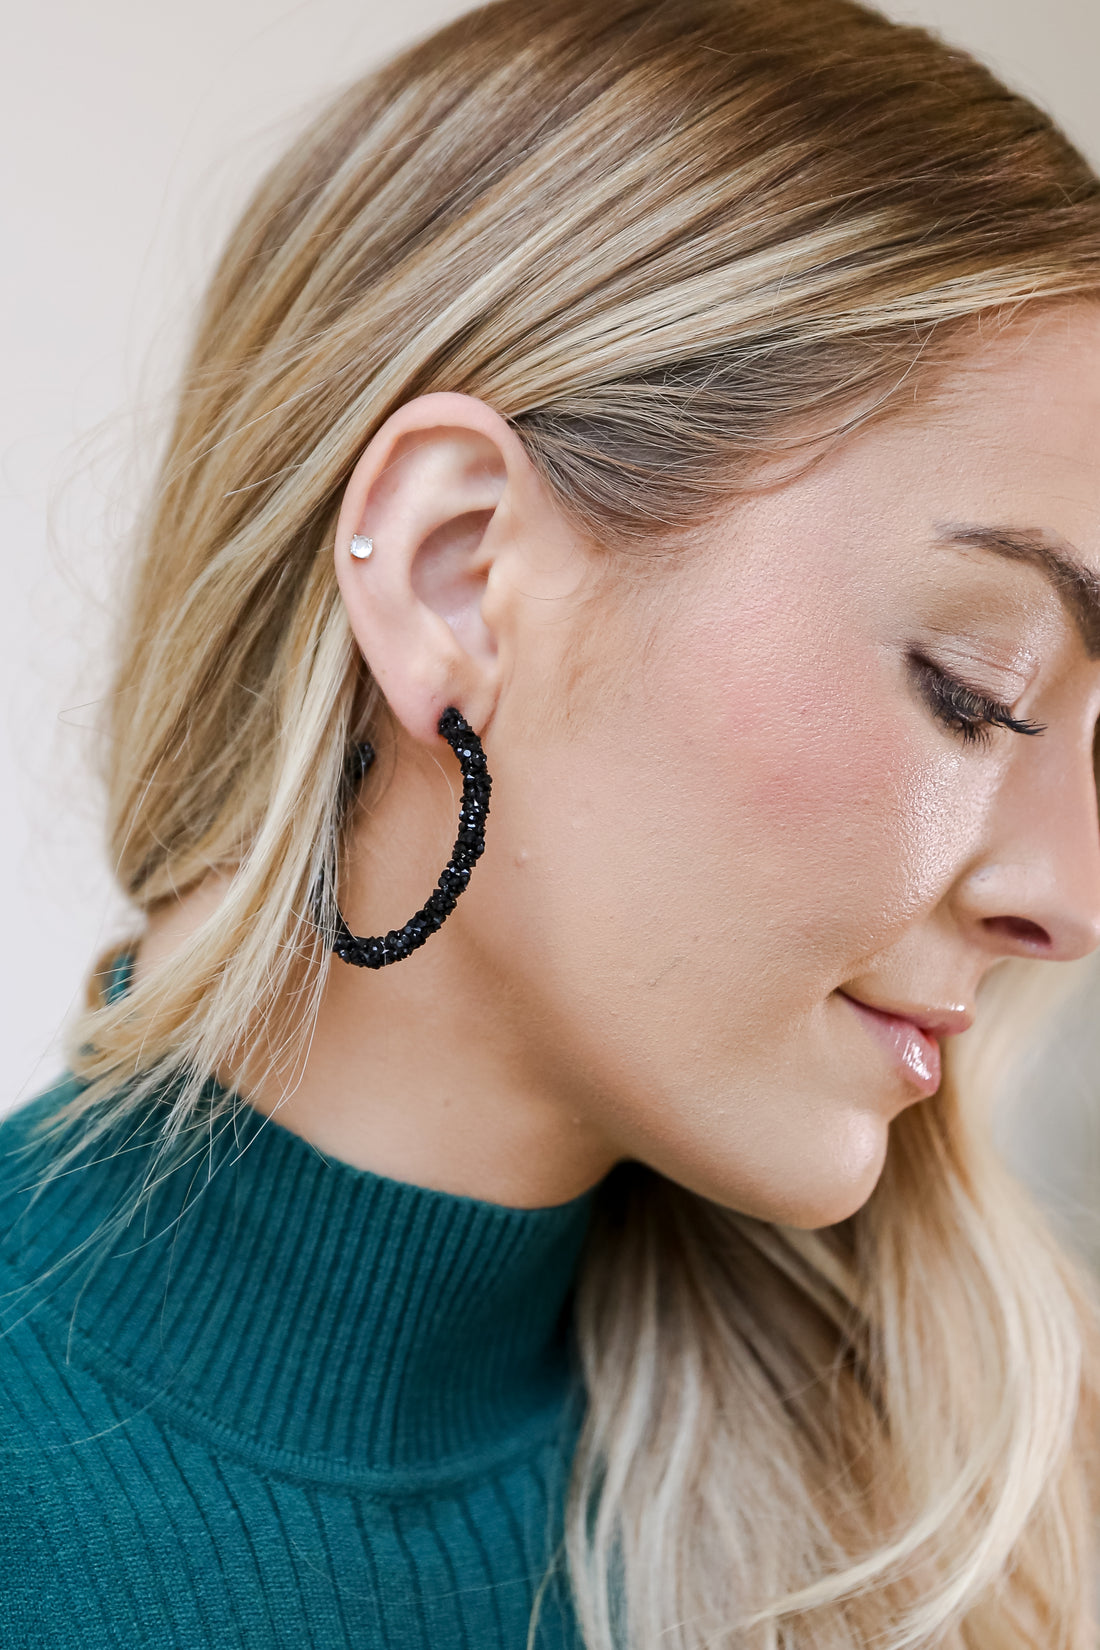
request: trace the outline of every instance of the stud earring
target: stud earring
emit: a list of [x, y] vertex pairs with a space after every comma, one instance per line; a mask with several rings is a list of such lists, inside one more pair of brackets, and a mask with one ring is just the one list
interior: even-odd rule
[[[458, 757], [463, 776], [463, 794], [459, 814], [459, 829], [449, 861], [427, 901], [404, 926], [383, 936], [365, 937], [353, 935], [338, 908], [333, 951], [348, 964], [376, 969], [406, 958], [427, 941], [449, 915], [469, 881], [471, 870], [484, 849], [484, 823], [488, 812], [491, 782], [481, 741], [460, 712], [453, 705], [442, 712], [437, 729]], [[367, 741], [356, 746], [348, 772], [354, 780], [366, 773], [376, 756], [373, 747]]]
[[373, 548], [373, 538], [358, 534], [354, 534], [351, 539], [349, 547], [350, 553], [355, 559], [366, 559], [371, 555]]

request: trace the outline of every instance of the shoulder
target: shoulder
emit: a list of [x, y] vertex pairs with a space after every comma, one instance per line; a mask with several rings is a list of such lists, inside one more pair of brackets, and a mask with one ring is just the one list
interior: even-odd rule
[[51, 1296], [60, 1274], [61, 1244], [65, 1232], [67, 1211], [78, 1192], [71, 1178], [50, 1175], [57, 1155], [57, 1140], [48, 1127], [68, 1101], [78, 1096], [82, 1085], [68, 1074], [49, 1089], [0, 1118], [0, 1454], [9, 1486], [13, 1481], [10, 1470], [58, 1442], [56, 1427], [68, 1432], [65, 1415], [71, 1378], [63, 1325], [50, 1310]]
[[[0, 1117], [0, 1265], [18, 1267], [34, 1244], [35, 1234], [41, 1234], [58, 1214], [59, 1197], [56, 1188], [50, 1188], [50, 1171], [58, 1156], [59, 1138], [56, 1123], [67, 1104], [78, 1097], [84, 1085], [69, 1072], [48, 1089]], [[7, 1322], [6, 1298], [0, 1296], [0, 1333]]]
[[44, 1183], [57, 1148], [56, 1132], [50, 1128], [67, 1104], [78, 1097], [84, 1085], [70, 1073], [66, 1074], [45, 1091], [0, 1116], [0, 1255], [11, 1253], [13, 1243], [19, 1244], [18, 1222], [35, 1204], [35, 1189]]
[[[5, 1577], [0, 1606], [0, 1641], [4, 1644], [40, 1643], [41, 1611], [59, 1588], [69, 1597], [67, 1577], [73, 1557], [70, 1531], [94, 1532], [102, 1524], [103, 1486], [98, 1483], [89, 1441], [119, 1423], [107, 1392], [91, 1371], [70, 1358], [63, 1313], [53, 1309], [50, 1299], [54, 1268], [49, 1263], [59, 1204], [73, 1193], [58, 1183], [41, 1192], [54, 1152], [47, 1125], [82, 1086], [68, 1075], [46, 1091], [0, 1118], [0, 1549]], [[63, 1634], [49, 1643], [69, 1643]]]
[[56, 1218], [58, 1201], [67, 1194], [55, 1183], [50, 1183], [50, 1170], [57, 1148], [50, 1138], [49, 1125], [64, 1105], [81, 1091], [76, 1079], [68, 1075], [49, 1089], [0, 1118], [0, 1378], [8, 1375], [32, 1354], [21, 1331], [30, 1321], [45, 1288], [36, 1264], [49, 1242], [49, 1234]]
[[46, 1089], [28, 1100], [0, 1114], [0, 1188], [7, 1189], [9, 1181], [20, 1179], [20, 1166], [33, 1157], [40, 1163], [49, 1151], [49, 1125], [69, 1102], [77, 1098], [85, 1085], [69, 1071]]

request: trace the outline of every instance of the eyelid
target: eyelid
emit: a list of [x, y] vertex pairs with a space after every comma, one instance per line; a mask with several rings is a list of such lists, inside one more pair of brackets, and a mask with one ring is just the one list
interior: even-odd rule
[[[1021, 735], [1036, 736], [1045, 732], [1045, 725], [1033, 723], [1013, 715], [1010, 707], [997, 700], [919, 650], [913, 650], [909, 656], [911, 666], [920, 674], [926, 697], [932, 702], [933, 713], [945, 724], [969, 739], [988, 737], [991, 730], [998, 727]], [[965, 695], [974, 702], [972, 706], [965, 706], [957, 702], [960, 695]]]
[[1012, 707], [1010, 703], [997, 697], [994, 693], [982, 688], [962, 675], [956, 668], [943, 665], [933, 660], [921, 657], [921, 662], [934, 671], [945, 681], [953, 686], [961, 689], [999, 711], [1011, 716]]
[[1006, 707], [1013, 707], [1035, 683], [1041, 672], [1046, 654], [1034, 645], [1034, 637], [1022, 644], [1017, 638], [1010, 643], [1006, 636], [995, 641], [957, 624], [946, 631], [932, 626], [927, 642], [914, 644], [915, 650], [946, 675], [971, 691]]
[[949, 672], [943, 672], [947, 680], [952, 681], [977, 699], [984, 701], [995, 715], [998, 725], [1004, 726], [1010, 731], [1035, 736], [1046, 731], [1045, 726], [1014, 715], [1012, 705], [998, 699]]

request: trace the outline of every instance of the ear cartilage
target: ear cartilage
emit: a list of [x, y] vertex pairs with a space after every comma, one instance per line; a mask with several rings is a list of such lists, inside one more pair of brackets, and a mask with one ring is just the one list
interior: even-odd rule
[[351, 556], [357, 559], [366, 559], [371, 555], [373, 548], [373, 538], [358, 534], [354, 534], [351, 539], [349, 548]]

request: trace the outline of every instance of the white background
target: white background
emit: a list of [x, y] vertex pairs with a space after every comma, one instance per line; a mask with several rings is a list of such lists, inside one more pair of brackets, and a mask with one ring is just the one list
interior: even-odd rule
[[[58, 1069], [57, 1038], [93, 953], [126, 928], [100, 849], [92, 724], [105, 673], [112, 573], [129, 514], [150, 464], [184, 326], [223, 235], [260, 171], [331, 89], [466, 7], [440, 0], [408, 0], [399, 8], [373, 0], [305, 0], [294, 6], [251, 0], [189, 0], [185, 6], [147, 0], [49, 0], [7, 9], [0, 144], [5, 163], [0, 539], [4, 599], [1, 607], [0, 852], [7, 919], [0, 978], [0, 1030], [6, 1057], [0, 1111], [24, 1098]], [[929, 24], [976, 52], [1052, 111], [1096, 163], [1100, 164], [1099, 0], [893, 0], [891, 14]], [[1100, 985], [1095, 1000], [1084, 1001], [1022, 1100], [1005, 1110], [1007, 1139], [1018, 1162], [1061, 1213], [1100, 1203]]]

